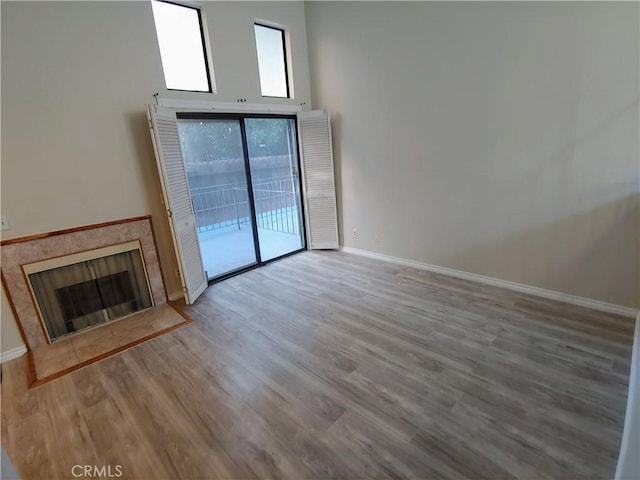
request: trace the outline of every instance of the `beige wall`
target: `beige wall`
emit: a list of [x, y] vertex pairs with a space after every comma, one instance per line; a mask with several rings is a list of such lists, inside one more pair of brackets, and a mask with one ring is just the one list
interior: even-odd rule
[[0, 315], [0, 353], [3, 353], [23, 345], [23, 343], [15, 322], [14, 323], [12, 313], [5, 294], [4, 289], [0, 289], [1, 292], [0, 297], [1, 306]]
[[[638, 135], [639, 7], [638, 3], [416, 2], [313, 2], [305, 4], [314, 108], [328, 108], [333, 114], [342, 235], [344, 245], [531, 285], [631, 307], [639, 307], [640, 188]], [[353, 228], [360, 230], [357, 238], [351, 237]]]
[[[12, 229], [3, 233], [3, 239], [152, 213], [164, 274], [170, 293], [181, 290], [174, 273], [176, 266], [167, 224], [160, 201], [161, 194], [144, 110], [156, 92], [165, 97], [227, 101], [244, 98], [253, 103], [310, 103], [310, 94], [304, 10], [301, 2], [213, 2], [204, 4], [210, 38], [218, 94], [166, 92], [149, 2], [3, 2], [2, 8], [2, 166], [2, 214], [6, 216]], [[260, 94], [253, 30], [253, 19], [269, 20], [290, 27], [296, 99], [261, 99]], [[11, 331], [11, 317], [2, 310], [3, 352], [14, 347], [19, 338], [5, 332]]]

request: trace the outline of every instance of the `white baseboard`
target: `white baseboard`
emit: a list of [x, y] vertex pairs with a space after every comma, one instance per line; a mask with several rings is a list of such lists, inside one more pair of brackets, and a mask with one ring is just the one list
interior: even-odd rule
[[0, 354], [0, 364], [20, 357], [26, 353], [27, 351], [26, 347], [23, 345], [18, 347], [14, 348]]
[[340, 248], [343, 252], [376, 259], [400, 265], [412, 267], [432, 272], [503, 288], [544, 298], [550, 299], [605, 312], [635, 318], [638, 313], [637, 309], [618, 305], [537, 287], [472, 273], [387, 255], [351, 247], [344, 246]]
[[169, 293], [168, 298], [171, 301], [176, 301], [180, 299], [184, 298], [184, 292], [182, 291], [177, 291], [175, 292]]

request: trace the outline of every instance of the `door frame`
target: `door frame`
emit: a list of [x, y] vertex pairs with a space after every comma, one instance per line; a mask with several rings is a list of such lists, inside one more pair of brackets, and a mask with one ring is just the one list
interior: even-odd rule
[[[240, 126], [241, 136], [250, 210], [252, 217], [252, 229], [256, 259], [255, 263], [235, 269], [218, 276], [207, 279], [209, 285], [222, 281], [237, 275], [266, 265], [270, 263], [304, 251], [308, 249], [307, 240], [305, 203], [303, 197], [303, 188], [302, 169], [298, 129], [298, 119], [296, 114], [290, 114], [223, 112], [204, 112], [190, 111], [184, 112], [176, 111], [176, 117], [177, 123], [181, 120], [237, 120]], [[250, 162], [247, 140], [245, 118], [268, 118], [293, 120], [295, 130], [294, 135], [296, 154], [300, 210], [299, 214], [301, 231], [302, 247], [298, 249], [265, 261], [261, 259], [255, 201], [254, 196]]]

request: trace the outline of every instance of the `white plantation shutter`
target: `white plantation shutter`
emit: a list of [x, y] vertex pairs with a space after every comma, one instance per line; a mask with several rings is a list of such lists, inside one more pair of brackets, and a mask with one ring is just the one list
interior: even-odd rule
[[148, 105], [148, 117], [163, 193], [185, 295], [186, 304], [192, 304], [206, 288], [208, 284], [202, 261], [192, 205], [178, 131], [175, 113], [165, 108]]
[[298, 127], [303, 173], [303, 183], [308, 243], [310, 249], [332, 249], [339, 248], [339, 244], [332, 144], [329, 113], [324, 110], [317, 110], [298, 113]]

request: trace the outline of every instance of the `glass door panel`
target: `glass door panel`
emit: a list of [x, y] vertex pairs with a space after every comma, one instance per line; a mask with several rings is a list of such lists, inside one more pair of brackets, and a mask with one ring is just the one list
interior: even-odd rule
[[258, 261], [254, 236], [253, 218], [247, 179], [247, 175], [240, 120], [236, 119], [208, 119], [180, 119], [178, 125], [185, 161], [188, 180], [204, 266], [209, 279], [219, 277], [240, 269], [255, 265]]
[[304, 248], [302, 213], [295, 122], [292, 118], [245, 118], [245, 127], [258, 234], [261, 261], [267, 261]]

